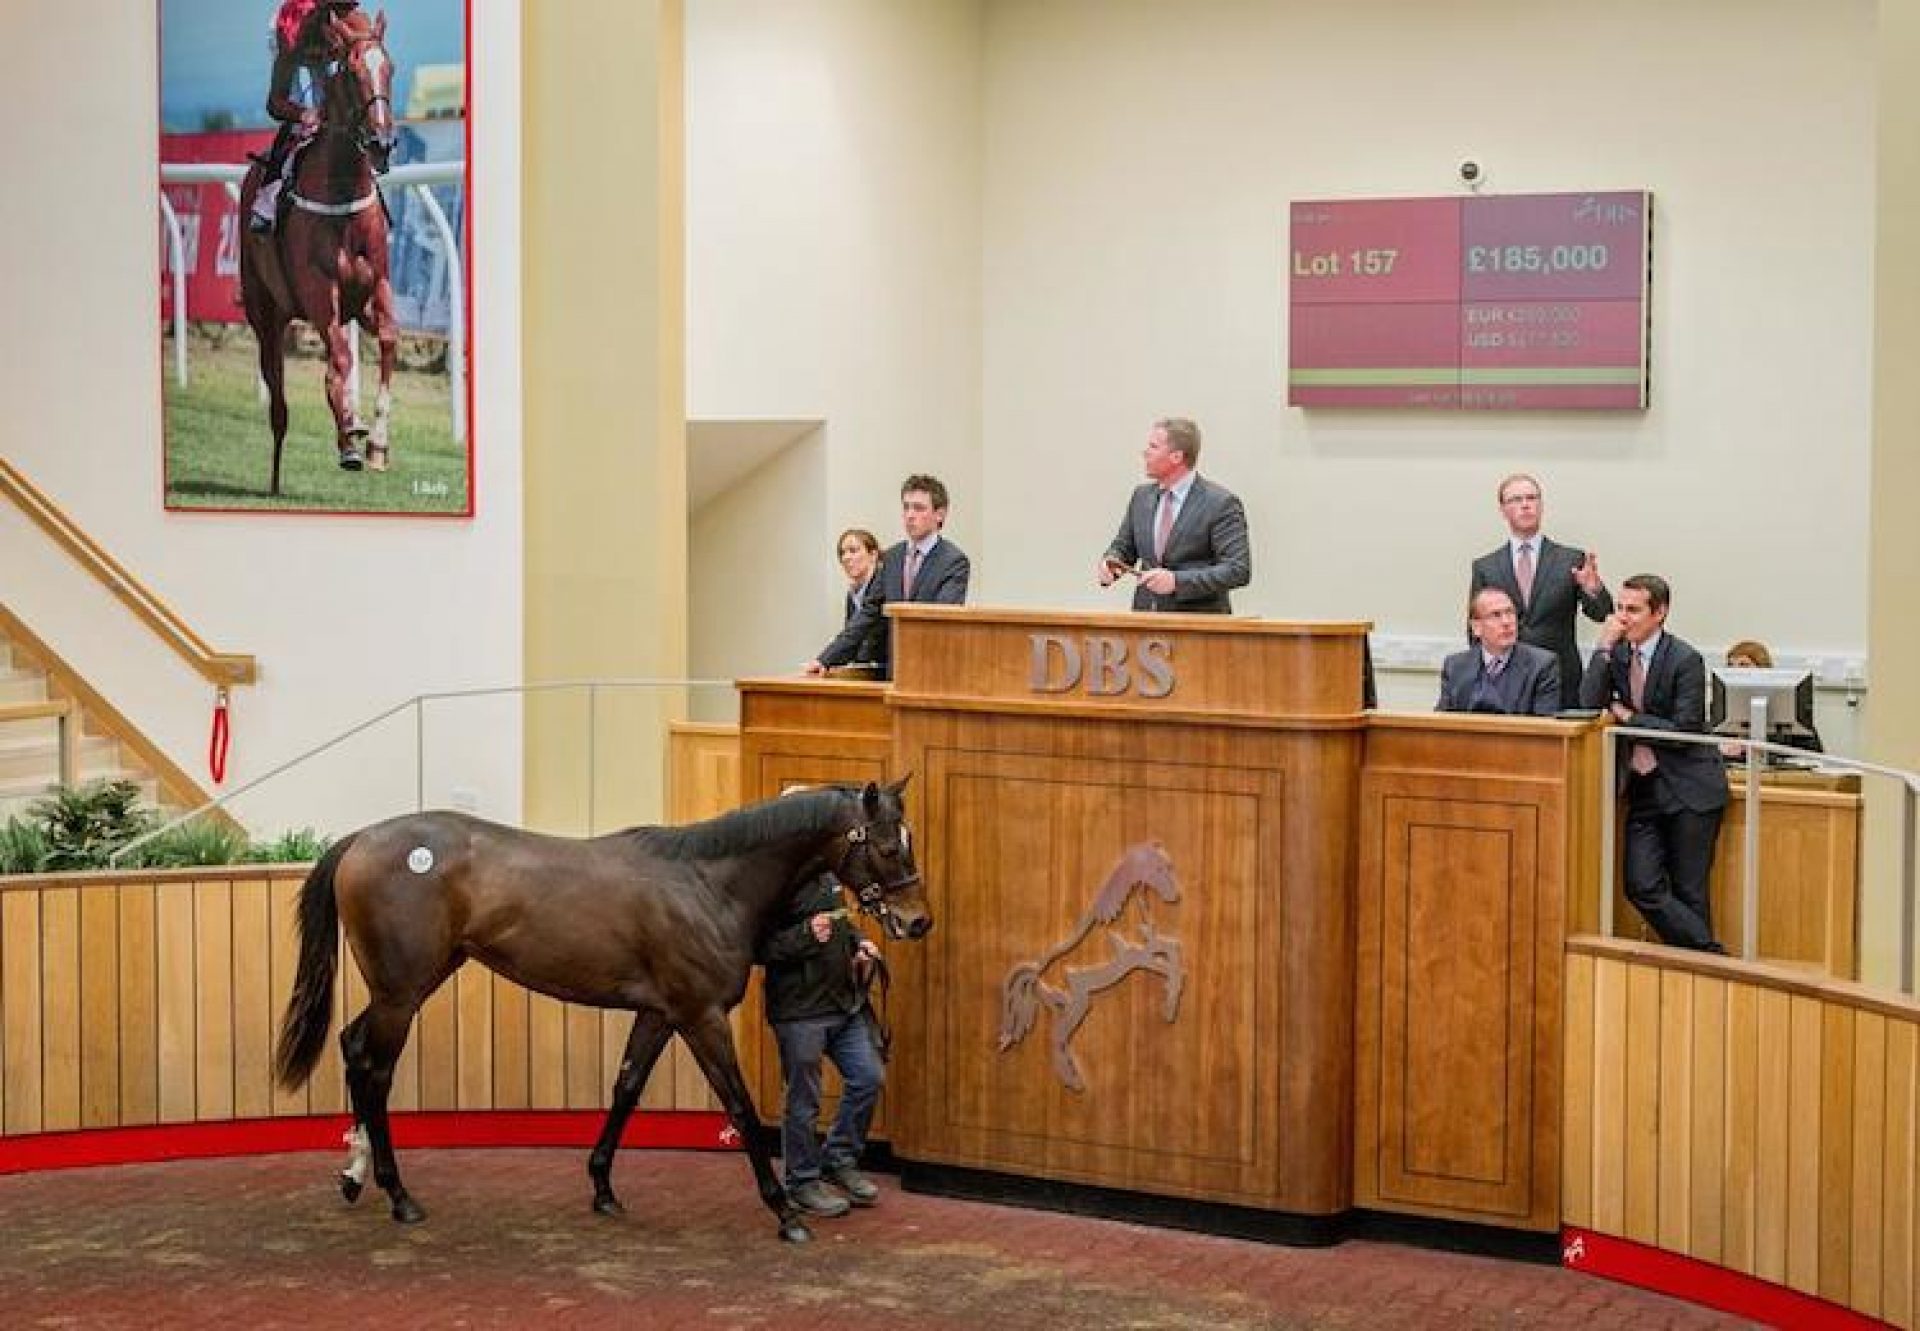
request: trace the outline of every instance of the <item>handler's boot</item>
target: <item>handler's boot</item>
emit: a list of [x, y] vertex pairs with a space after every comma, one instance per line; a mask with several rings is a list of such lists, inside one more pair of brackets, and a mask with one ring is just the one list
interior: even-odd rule
[[847, 1196], [852, 1205], [863, 1207], [873, 1206], [879, 1198], [880, 1190], [875, 1184], [851, 1164], [829, 1166], [825, 1172], [825, 1178]]
[[836, 1218], [846, 1215], [851, 1208], [849, 1201], [829, 1188], [820, 1179], [813, 1179], [789, 1188], [789, 1196], [793, 1203], [808, 1215], [824, 1218]]

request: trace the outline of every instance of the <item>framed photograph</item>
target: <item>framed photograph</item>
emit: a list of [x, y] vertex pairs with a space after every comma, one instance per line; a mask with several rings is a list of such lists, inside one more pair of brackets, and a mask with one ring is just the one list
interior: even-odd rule
[[471, 516], [474, 507], [467, 55], [470, 29], [468, 0], [160, 0], [160, 326], [165, 506], [172, 510]]

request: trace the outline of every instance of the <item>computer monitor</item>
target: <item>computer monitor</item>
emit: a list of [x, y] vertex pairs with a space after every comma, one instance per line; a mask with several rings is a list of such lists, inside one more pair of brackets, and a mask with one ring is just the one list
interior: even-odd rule
[[1763, 739], [1805, 747], [1803, 742], [1813, 738], [1813, 680], [1807, 669], [1751, 668], [1715, 666], [1709, 714], [1710, 729], [1715, 733], [1744, 736], [1748, 735], [1752, 701], [1757, 697], [1765, 699], [1767, 732]]

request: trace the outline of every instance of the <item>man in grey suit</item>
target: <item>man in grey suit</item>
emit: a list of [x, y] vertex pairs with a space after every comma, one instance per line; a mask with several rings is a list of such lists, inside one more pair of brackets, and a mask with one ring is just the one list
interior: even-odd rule
[[1148, 481], [1134, 490], [1116, 536], [1098, 563], [1096, 577], [1102, 588], [1129, 574], [1137, 578], [1133, 601], [1134, 610], [1231, 613], [1230, 590], [1247, 585], [1251, 577], [1251, 551], [1242, 502], [1228, 490], [1197, 475], [1201, 431], [1192, 420], [1169, 417], [1154, 423], [1142, 456]]
[[1495, 586], [1475, 592], [1469, 607], [1469, 633], [1476, 645], [1446, 658], [1442, 668], [1437, 711], [1552, 716], [1560, 709], [1561, 686], [1557, 658], [1550, 652], [1518, 641], [1518, 617], [1509, 594]]
[[1583, 674], [1575, 637], [1574, 624], [1576, 609], [1595, 622], [1603, 621], [1613, 610], [1613, 599], [1601, 579], [1594, 554], [1548, 540], [1540, 531], [1544, 507], [1541, 486], [1533, 476], [1520, 472], [1502, 479], [1497, 491], [1499, 505], [1509, 527], [1509, 539], [1501, 547], [1473, 561], [1469, 596], [1490, 585], [1507, 591], [1519, 613], [1519, 640], [1552, 652], [1558, 657], [1560, 677], [1571, 696]]
[[[1713, 937], [1708, 882], [1729, 788], [1717, 746], [1622, 740], [1627, 749], [1620, 764], [1628, 807], [1624, 836], [1625, 894], [1666, 944], [1723, 953], [1724, 949]], [[1663, 577], [1642, 574], [1624, 580], [1618, 606], [1603, 626], [1580, 687], [1583, 706], [1607, 709], [1616, 722], [1638, 728], [1699, 733], [1706, 725], [1706, 670], [1700, 652], [1665, 629], [1671, 590]]]
[[949, 502], [945, 485], [935, 477], [916, 474], [907, 478], [901, 489], [902, 521], [906, 539], [884, 551], [879, 568], [868, 581], [861, 605], [848, 619], [842, 631], [802, 669], [809, 675], [825, 674], [826, 669], [853, 661], [875, 630], [879, 630], [877, 661], [884, 677], [891, 677], [891, 622], [884, 613], [887, 603], [899, 601], [953, 604], [965, 603], [970, 577], [970, 560], [960, 548], [942, 535]]

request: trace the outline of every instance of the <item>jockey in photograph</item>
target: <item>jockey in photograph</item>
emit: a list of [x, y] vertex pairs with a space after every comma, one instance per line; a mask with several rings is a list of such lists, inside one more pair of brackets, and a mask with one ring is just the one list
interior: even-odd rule
[[273, 25], [274, 62], [265, 110], [281, 126], [263, 162], [263, 179], [254, 199], [248, 226], [257, 233], [273, 231], [282, 194], [290, 187], [299, 153], [319, 131], [320, 110], [296, 100], [296, 83], [304, 70], [310, 86], [318, 87], [318, 69], [327, 59], [326, 24], [332, 16], [357, 8], [359, 0], [282, 0]]

